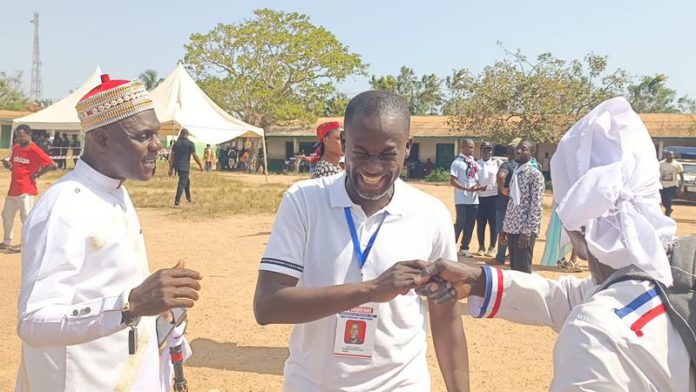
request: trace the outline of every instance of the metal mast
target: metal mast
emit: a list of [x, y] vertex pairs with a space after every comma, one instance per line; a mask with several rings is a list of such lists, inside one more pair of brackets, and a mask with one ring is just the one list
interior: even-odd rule
[[38, 102], [42, 97], [42, 89], [41, 66], [39, 47], [39, 14], [35, 11], [33, 20], [31, 22], [34, 26], [33, 56], [30, 95], [31, 99], [35, 102]]

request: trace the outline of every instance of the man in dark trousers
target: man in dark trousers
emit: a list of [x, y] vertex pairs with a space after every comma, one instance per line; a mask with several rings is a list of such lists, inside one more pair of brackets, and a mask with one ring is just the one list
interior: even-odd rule
[[[496, 180], [499, 194], [496, 206], [496, 230], [498, 234], [502, 233], [503, 225], [509, 200], [509, 186], [513, 173], [517, 166], [516, 159], [516, 148], [522, 138], [515, 138], [507, 145], [507, 161], [502, 163], [497, 175]], [[507, 245], [499, 243], [496, 257], [494, 263], [501, 264], [505, 264], [505, 260], [507, 249]], [[488, 259], [486, 263], [493, 262]]]
[[62, 140], [61, 151], [62, 160], [61, 158], [63, 169], [67, 169], [67, 156], [69, 152], [71, 144], [67, 133], [65, 133]]
[[454, 194], [456, 213], [456, 218], [454, 226], [455, 238], [456, 242], [459, 238], [460, 234], [463, 234], [461, 242], [459, 254], [470, 259], [473, 256], [469, 249], [472, 236], [478, 213], [479, 202], [478, 191], [486, 191], [486, 187], [479, 184], [478, 170], [478, 166], [473, 156], [474, 150], [474, 140], [467, 138], [460, 141], [460, 153], [451, 165], [450, 172], [450, 184], [454, 189]]
[[[479, 180], [481, 184], [486, 186], [485, 190], [479, 192], [479, 205], [477, 219], [477, 234], [479, 245], [479, 256], [494, 257], [498, 231], [496, 221], [496, 204], [498, 197], [498, 189], [496, 181], [496, 177], [502, 163], [500, 160], [492, 157], [493, 149], [492, 143], [484, 141], [481, 145], [481, 159], [477, 161]], [[488, 249], [485, 248], [485, 233], [486, 225], [489, 226], [490, 239]]]
[[81, 144], [79, 138], [78, 140], [78, 135], [72, 135], [72, 140], [70, 144], [70, 147], [72, 147], [72, 154], [74, 165], [75, 166], [77, 165], [77, 161], [81, 153]]
[[57, 163], [58, 168], [63, 168], [63, 164], [60, 157], [62, 155], [62, 151], [63, 141], [60, 133], [56, 132], [53, 139], [52, 144], [52, 148], [50, 151], [50, 155], [52, 159]]
[[42, 131], [39, 136], [38, 141], [37, 139], [36, 143], [48, 156], [50, 154], [51, 144], [49, 137], [46, 131]]
[[183, 192], [185, 192], [187, 201], [191, 204], [190, 181], [189, 175], [190, 169], [190, 160], [192, 155], [201, 172], [204, 170], [200, 160], [195, 151], [195, 145], [188, 139], [189, 133], [185, 128], [180, 131], [179, 137], [172, 149], [169, 161], [170, 167], [168, 176], [172, 177], [176, 169], [179, 178], [174, 205], [178, 207]]
[[511, 269], [524, 272], [531, 273], [534, 244], [539, 233], [542, 217], [542, 204], [545, 187], [543, 175], [539, 170], [534, 169], [530, 161], [536, 149], [536, 144], [528, 139], [522, 139], [516, 150], [516, 158], [518, 165], [514, 171], [510, 183], [510, 196], [503, 227], [503, 231], [500, 235], [500, 244], [509, 246], [510, 252], [510, 261]]

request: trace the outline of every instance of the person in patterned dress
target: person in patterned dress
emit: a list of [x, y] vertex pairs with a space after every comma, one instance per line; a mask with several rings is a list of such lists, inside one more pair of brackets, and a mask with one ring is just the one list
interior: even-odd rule
[[340, 161], [343, 155], [343, 151], [341, 143], [341, 123], [333, 121], [321, 124], [317, 129], [317, 140], [318, 142], [312, 164], [316, 167], [312, 176], [313, 179], [322, 177], [331, 176], [339, 173], [343, 171], [340, 166]]

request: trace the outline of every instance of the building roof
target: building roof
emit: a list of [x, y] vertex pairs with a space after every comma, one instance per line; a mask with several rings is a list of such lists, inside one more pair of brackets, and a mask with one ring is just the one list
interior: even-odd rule
[[[640, 115], [652, 137], [696, 137], [696, 115], [692, 114], [650, 113]], [[411, 132], [413, 137], [462, 137], [476, 134], [473, 132], [469, 133], [457, 131], [452, 131], [448, 121], [448, 116], [411, 116]], [[343, 121], [343, 117], [320, 117], [311, 127], [304, 124], [294, 124], [271, 127], [267, 132], [267, 137], [315, 137], [317, 125], [330, 121]]]
[[0, 110], [0, 120], [13, 120], [13, 119], [25, 116], [32, 113], [29, 111], [25, 111], [5, 110]]

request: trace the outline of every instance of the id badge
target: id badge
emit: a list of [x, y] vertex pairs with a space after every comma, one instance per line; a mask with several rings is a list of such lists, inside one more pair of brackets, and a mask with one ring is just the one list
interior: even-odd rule
[[377, 319], [378, 318], [376, 304], [369, 303], [338, 314], [337, 319], [334, 349], [333, 355], [367, 359], [372, 357], [374, 348]]

